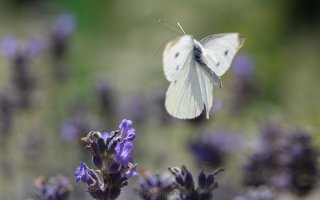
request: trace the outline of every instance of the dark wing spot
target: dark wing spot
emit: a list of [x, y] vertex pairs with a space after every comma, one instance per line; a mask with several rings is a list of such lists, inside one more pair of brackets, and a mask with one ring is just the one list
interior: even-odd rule
[[175, 85], [177, 81], [175, 79], [174, 83]]
[[220, 62], [217, 62], [216, 65], [216, 67], [219, 67], [220, 66]]
[[225, 57], [226, 56], [228, 55], [228, 51], [227, 49], [224, 53]]
[[179, 65], [177, 65], [176, 68], [177, 72], [179, 69]]
[[175, 54], [175, 58], [177, 58], [179, 56], [179, 52], [178, 52]]

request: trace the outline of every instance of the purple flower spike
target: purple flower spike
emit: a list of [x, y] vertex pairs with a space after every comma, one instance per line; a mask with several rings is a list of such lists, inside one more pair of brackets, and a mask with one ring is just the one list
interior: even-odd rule
[[123, 119], [119, 126], [121, 133], [122, 137], [126, 140], [129, 141], [133, 141], [135, 137], [135, 131], [132, 127], [132, 122], [131, 120]]
[[116, 150], [117, 154], [116, 159], [117, 162], [121, 163], [124, 167], [128, 167], [130, 161], [131, 163], [133, 160], [130, 154], [133, 150], [133, 146], [132, 142], [128, 141], [126, 142], [122, 142], [117, 145]]
[[54, 32], [55, 32], [62, 36], [67, 37], [71, 35], [74, 31], [76, 27], [76, 20], [74, 15], [70, 13], [65, 13], [67, 14], [60, 15], [57, 19], [54, 26]]
[[39, 38], [38, 37], [34, 37], [32, 38], [27, 42], [26, 46], [26, 50], [31, 57], [39, 55], [43, 50], [44, 49], [44, 45], [43, 41]]
[[70, 122], [66, 122], [62, 127], [61, 134], [62, 138], [67, 141], [72, 141], [76, 139], [78, 136], [79, 138], [79, 132], [77, 128], [74, 124]]
[[91, 180], [91, 177], [88, 172], [89, 172], [89, 169], [85, 163], [81, 162], [79, 167], [78, 167], [74, 173], [75, 179], [76, 177], [76, 182], [79, 182], [81, 179], [81, 181], [86, 183], [87, 181]]
[[245, 78], [246, 77], [250, 76], [253, 72], [254, 68], [254, 65], [252, 60], [250, 56], [246, 55], [239, 55], [234, 59], [233, 66], [232, 70], [235, 75], [241, 77]]
[[0, 44], [0, 53], [4, 56], [11, 58], [14, 57], [18, 49], [18, 43], [15, 37], [11, 35], [8, 35], [1, 39]]

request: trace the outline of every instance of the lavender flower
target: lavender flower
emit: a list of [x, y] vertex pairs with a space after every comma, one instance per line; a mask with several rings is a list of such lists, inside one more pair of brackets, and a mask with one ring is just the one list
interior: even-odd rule
[[105, 121], [105, 125], [106, 123], [108, 128], [110, 126], [113, 124], [114, 124], [114, 119], [117, 114], [116, 109], [117, 101], [116, 92], [113, 86], [108, 82], [99, 82], [96, 87], [96, 91], [98, 102], [97, 102], [99, 106], [99, 110], [101, 113], [101, 114]]
[[183, 167], [181, 169], [176, 167], [174, 168], [169, 168], [169, 170], [175, 177], [175, 182], [174, 184], [176, 189], [179, 191], [180, 195], [180, 200], [210, 200], [212, 199], [213, 191], [218, 187], [218, 183], [215, 181], [215, 177], [218, 173], [222, 171], [222, 169], [220, 169], [216, 171], [211, 174], [206, 175], [204, 171], [202, 170], [199, 175], [198, 178], [198, 185], [196, 188], [192, 174], [189, 172], [185, 166], [181, 166]]
[[267, 123], [262, 129], [260, 140], [257, 147], [252, 155], [250, 155], [248, 160], [243, 167], [244, 171], [244, 184], [251, 186], [258, 187], [262, 185], [271, 185], [276, 188], [281, 189], [286, 189], [288, 186], [288, 175], [284, 167], [287, 160], [284, 150], [285, 141], [284, 134], [282, 130], [278, 124], [272, 123]]
[[217, 130], [209, 134], [205, 133], [203, 137], [190, 143], [190, 148], [192, 152], [196, 158], [198, 163], [205, 164], [213, 168], [219, 167], [224, 164], [227, 157], [229, 155], [233, 152], [240, 149], [240, 142], [239, 138], [235, 135], [225, 130]]
[[80, 166], [77, 168], [74, 174], [76, 178], [76, 182], [77, 182], [81, 181], [86, 183], [87, 182], [91, 180], [91, 176], [89, 174], [89, 169], [85, 163], [81, 162]]
[[136, 189], [136, 191], [139, 195], [141, 199], [146, 200], [169, 200], [170, 194], [174, 189], [173, 180], [172, 180], [165, 174], [160, 175], [158, 174], [152, 174], [148, 173], [143, 177], [139, 178], [138, 182], [138, 186]]
[[13, 69], [12, 78], [12, 82], [18, 94], [19, 104], [20, 107], [25, 108], [30, 107], [32, 98], [31, 94], [34, 89], [35, 85], [35, 79], [30, 69], [30, 63], [32, 58], [40, 54], [43, 48], [43, 45], [41, 40], [37, 38], [33, 38], [28, 41], [25, 46], [21, 46], [18, 42], [16, 38], [10, 35], [6, 35], [0, 42], [0, 51], [2, 55], [10, 59], [12, 63], [12, 71]]
[[92, 154], [92, 162], [102, 175], [102, 182], [95, 170], [88, 168], [85, 163], [81, 163], [75, 172], [76, 181], [80, 181], [87, 183], [89, 193], [94, 199], [101, 200], [114, 200], [119, 196], [122, 188], [128, 184], [128, 179], [137, 174], [135, 169], [136, 167], [131, 154], [133, 150], [133, 146], [132, 142], [135, 137], [135, 130], [131, 127], [132, 121], [124, 119], [119, 126], [121, 130], [119, 131], [105, 132], [103, 133], [90, 131], [87, 136], [81, 139], [86, 143], [86, 149]]
[[59, 16], [56, 20], [52, 28], [50, 45], [53, 56], [53, 61], [55, 69], [56, 77], [61, 79], [62, 78], [66, 75], [65, 72], [64, 61], [67, 56], [69, 48], [70, 38], [75, 30], [76, 26], [76, 20], [74, 15], [70, 13], [66, 13]]
[[233, 63], [232, 70], [235, 76], [234, 86], [232, 92], [233, 96], [232, 101], [232, 106], [234, 111], [238, 111], [250, 103], [254, 96], [257, 96], [258, 91], [257, 82], [255, 77], [254, 68], [254, 64], [252, 58], [248, 55], [240, 55], [235, 57], [235, 59]]
[[87, 113], [86, 109], [85, 109], [80, 105], [81, 106], [76, 105], [76, 106], [72, 111], [72, 116], [65, 120], [64, 121], [61, 128], [61, 136], [64, 140], [69, 141], [75, 141], [76, 137], [77, 138], [85, 136], [82, 134], [87, 133], [91, 130], [94, 129], [99, 125], [95, 124], [95, 121], [91, 115]]
[[290, 189], [298, 195], [303, 196], [309, 194], [312, 189], [314, 189], [319, 179], [318, 174], [319, 176], [319, 169], [317, 163], [318, 163], [317, 159], [318, 153], [316, 149], [312, 146], [311, 141], [311, 136], [303, 131], [296, 131], [289, 135], [288, 142], [285, 152], [289, 158], [286, 166], [288, 169], [289, 175]]
[[16, 95], [15, 94], [15, 90], [12, 90], [12, 88], [7, 88], [7, 89], [1, 92], [0, 95], [0, 132], [5, 135], [7, 135], [11, 132], [14, 121], [14, 117], [16, 109], [17, 103]]
[[283, 133], [280, 129], [269, 125], [269, 128], [265, 128], [261, 142], [256, 152], [250, 156], [249, 160], [244, 167], [244, 180], [247, 185], [258, 187], [262, 185], [267, 185], [279, 190], [289, 190], [301, 196], [307, 195], [315, 186], [317, 184], [319, 171], [317, 164], [317, 151], [311, 144], [311, 139], [309, 135], [301, 131], [296, 131], [287, 133]]
[[71, 185], [68, 179], [63, 176], [59, 175], [60, 176], [53, 177], [48, 180], [50, 181], [47, 181], [42, 177], [37, 178], [34, 183], [36, 187], [36, 197], [32, 199], [39, 200], [67, 200], [69, 197], [70, 192], [72, 189]]
[[121, 116], [123, 113], [127, 113], [125, 114], [130, 116], [127, 116], [138, 124], [140, 124], [146, 120], [147, 118], [147, 110], [148, 110], [147, 106], [147, 102], [143, 95], [136, 95], [124, 99], [118, 106], [118, 112]]
[[259, 187], [259, 188], [249, 191], [248, 194], [235, 197], [233, 200], [273, 200], [277, 199], [276, 196], [275, 191], [272, 191], [270, 188], [266, 187]]

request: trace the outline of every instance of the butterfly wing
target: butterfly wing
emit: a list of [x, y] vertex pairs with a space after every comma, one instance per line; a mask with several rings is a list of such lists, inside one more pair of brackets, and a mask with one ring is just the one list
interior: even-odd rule
[[209, 114], [212, 106], [213, 100], [213, 85], [208, 75], [204, 72], [199, 64], [197, 64], [197, 67], [196, 67], [199, 79], [199, 83], [202, 99], [206, 109], [206, 118], [209, 119]]
[[223, 75], [228, 69], [230, 66], [236, 53], [240, 49], [243, 44], [245, 40], [243, 36], [241, 34], [237, 33], [227, 33], [223, 34], [216, 34], [208, 36], [199, 41], [203, 47], [203, 53], [204, 59], [207, 65], [219, 76]]
[[171, 82], [176, 80], [178, 77], [183, 67], [187, 65], [187, 59], [192, 52], [193, 48], [193, 39], [191, 35], [186, 35], [177, 38], [169, 42], [166, 46], [163, 53], [163, 59], [164, 73], [167, 80]]
[[184, 119], [189, 119], [194, 118], [200, 115], [204, 108], [198, 75], [195, 62], [190, 54], [187, 59], [187, 64], [184, 65], [176, 81], [171, 82], [166, 94], [166, 98], [165, 105], [168, 113], [177, 118]]

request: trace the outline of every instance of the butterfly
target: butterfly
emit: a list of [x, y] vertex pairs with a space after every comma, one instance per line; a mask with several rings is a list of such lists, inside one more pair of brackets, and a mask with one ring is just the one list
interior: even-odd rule
[[237, 52], [242, 46], [244, 44], [245, 38], [239, 33], [223, 33], [210, 35], [198, 41], [194, 39], [192, 35], [187, 35], [181, 36], [167, 43], [163, 53], [163, 65], [165, 77], [170, 83], [166, 93], [165, 106], [168, 113], [173, 116], [180, 119], [191, 119], [200, 115], [205, 107], [206, 113], [206, 117], [208, 120], [213, 101], [213, 85], [214, 85], [221, 89], [222, 85], [220, 78], [229, 68]]

